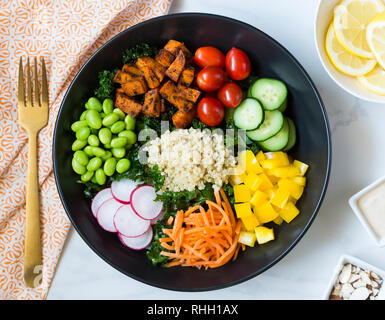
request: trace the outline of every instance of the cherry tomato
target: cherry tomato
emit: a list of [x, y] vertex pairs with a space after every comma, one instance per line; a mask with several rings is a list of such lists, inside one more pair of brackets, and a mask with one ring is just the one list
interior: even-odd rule
[[225, 64], [225, 57], [223, 53], [218, 49], [214, 47], [210, 46], [205, 46], [207, 47], [201, 47], [196, 50], [194, 58], [194, 62], [199, 66], [203, 68], [206, 67], [211, 66], [215, 66], [221, 68], [223, 68]]
[[219, 89], [218, 94], [218, 98], [223, 105], [228, 108], [233, 108], [237, 107], [242, 100], [243, 96], [242, 90], [239, 85], [233, 82], [227, 82]]
[[222, 122], [222, 121], [224, 117], [224, 108], [220, 101], [218, 99], [209, 97], [204, 97], [206, 98], [202, 98], [198, 104], [197, 111], [198, 116], [200, 120], [204, 123], [209, 126], [215, 126]]
[[218, 90], [222, 85], [224, 81], [225, 77], [225, 73], [221, 68], [217, 67], [205, 67], [198, 73], [197, 80], [198, 87], [204, 91], [205, 91], [209, 92]]
[[234, 47], [226, 54], [225, 61], [226, 71], [233, 80], [242, 80], [248, 77], [250, 73], [251, 68], [251, 64], [249, 59], [245, 52]]

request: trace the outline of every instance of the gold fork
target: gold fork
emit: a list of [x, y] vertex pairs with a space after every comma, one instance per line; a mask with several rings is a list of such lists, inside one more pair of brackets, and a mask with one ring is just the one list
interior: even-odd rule
[[[32, 85], [29, 57], [27, 59], [27, 96], [25, 102], [23, 71], [22, 58], [20, 58], [19, 69], [18, 92], [18, 116], [20, 125], [27, 131], [29, 143], [28, 150], [28, 173], [26, 203], [26, 213], [24, 259], [24, 278], [25, 282], [28, 287], [35, 287], [39, 285], [39, 276], [42, 271], [42, 255], [40, 235], [40, 217], [38, 177], [37, 170], [37, 137], [40, 130], [47, 125], [48, 119], [48, 89], [46, 71], [44, 57], [42, 60], [42, 84], [41, 88], [42, 94], [40, 103], [40, 98], [38, 81], [37, 60], [35, 56], [34, 63], [34, 90]], [[32, 97], [32, 91], [34, 91], [33, 100]]]

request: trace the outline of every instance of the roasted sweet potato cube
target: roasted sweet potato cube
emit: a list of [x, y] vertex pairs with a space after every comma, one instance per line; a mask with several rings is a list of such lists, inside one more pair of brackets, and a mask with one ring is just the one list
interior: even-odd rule
[[192, 121], [196, 116], [197, 112], [195, 107], [193, 108], [192, 108], [186, 112], [183, 112], [179, 110], [172, 116], [172, 119], [173, 123], [177, 129], [184, 128], [186, 128]]
[[172, 64], [169, 67], [166, 72], [166, 74], [169, 78], [175, 82], [177, 82], [186, 64], [186, 59], [184, 54], [182, 50], [179, 50], [179, 52]]
[[143, 112], [146, 116], [150, 116], [159, 117], [160, 115], [160, 107], [161, 109], [159, 92], [158, 87], [154, 89], [149, 91], [145, 94], [145, 98], [143, 106]]
[[142, 81], [138, 80], [133, 80], [135, 81], [130, 81], [123, 84], [122, 83], [122, 88], [124, 92], [127, 96], [133, 96], [140, 95], [146, 93], [147, 89], [147, 87]]
[[124, 72], [120, 70], [118, 70], [113, 79], [113, 81], [114, 83], [123, 84], [131, 80], [132, 80], [132, 76], [128, 73]]
[[150, 67], [146, 66], [142, 66], [141, 69], [143, 71], [144, 77], [146, 81], [149, 88], [152, 89], [159, 87], [160, 83], [159, 79], [157, 78], [155, 74]]
[[163, 66], [167, 68], [169, 67], [175, 58], [175, 56], [170, 52], [165, 49], [160, 49], [158, 53], [155, 58], [156, 61]]
[[194, 67], [190, 66], [184, 69], [181, 74], [178, 81], [178, 85], [189, 87], [192, 83], [194, 79], [195, 73]]
[[142, 105], [131, 98], [122, 93], [118, 92], [116, 95], [115, 103], [115, 107], [117, 107], [127, 114], [128, 114], [133, 117], [136, 117], [142, 110]]
[[129, 63], [131, 64], [124, 64], [122, 68], [122, 71], [130, 74], [133, 76], [143, 76], [143, 73], [140, 68], [138, 68], [135, 64]]
[[195, 89], [186, 87], [181, 85], [179, 85], [178, 88], [181, 96], [187, 100], [195, 103], [198, 100], [201, 93], [200, 91]]
[[164, 49], [168, 51], [174, 55], [175, 56], [178, 54], [179, 50], [182, 50], [187, 58], [188, 59], [190, 59], [192, 56], [191, 52], [189, 51], [185, 45], [181, 42], [174, 40], [170, 39], [172, 40], [167, 41], [169, 42], [165, 45]]
[[192, 102], [188, 101], [180, 95], [180, 91], [179, 90], [174, 83], [170, 80], [169, 79], [162, 87], [159, 92], [161, 96], [172, 104], [180, 110], [180, 111], [185, 112], [191, 109], [194, 105]]
[[160, 82], [162, 82], [166, 71], [166, 67], [165, 67], [150, 57], [141, 57], [137, 59], [137, 65], [141, 68], [145, 66], [149, 67], [155, 74]]

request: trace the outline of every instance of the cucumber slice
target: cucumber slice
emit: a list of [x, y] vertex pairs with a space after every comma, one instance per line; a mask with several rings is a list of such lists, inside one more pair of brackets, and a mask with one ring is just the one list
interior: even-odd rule
[[287, 108], [287, 99], [285, 99], [285, 100], [278, 109], [279, 111], [283, 113]]
[[268, 139], [272, 137], [278, 133], [282, 128], [284, 124], [284, 117], [280, 111], [276, 110], [272, 111], [265, 111], [265, 117], [263, 123], [256, 129], [251, 131], [247, 131], [246, 134], [249, 138], [255, 141], [263, 141]]
[[286, 99], [287, 95], [287, 90], [286, 86], [282, 81], [274, 79], [268, 78], [262, 78], [256, 81], [255, 81], [251, 88], [251, 93], [252, 97], [253, 97], [261, 102], [263, 106], [266, 110], [274, 110], [279, 109]]
[[258, 128], [264, 119], [264, 111], [260, 103], [256, 99], [252, 98], [245, 98], [235, 110], [233, 115], [234, 123], [238, 128], [246, 130], [252, 130]]
[[296, 142], [296, 128], [294, 123], [291, 119], [287, 117], [286, 119], [287, 119], [289, 126], [289, 139], [288, 143], [284, 149], [282, 150], [284, 151], [288, 151], [293, 148]]
[[262, 148], [266, 151], [279, 151], [283, 149], [287, 146], [289, 139], [289, 123], [287, 119], [285, 117], [284, 122], [284, 124], [282, 128], [277, 134], [270, 138], [264, 141], [260, 142], [259, 143]]

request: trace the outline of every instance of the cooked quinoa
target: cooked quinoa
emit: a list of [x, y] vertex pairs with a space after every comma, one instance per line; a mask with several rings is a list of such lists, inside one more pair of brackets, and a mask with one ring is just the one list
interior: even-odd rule
[[207, 130], [191, 129], [178, 129], [171, 132], [167, 131], [159, 137], [151, 141], [146, 145], [145, 149], [148, 153], [148, 165], [152, 167], [157, 164], [161, 174], [165, 176], [165, 179], [162, 191], [168, 190], [176, 192], [184, 190], [204, 189], [206, 183], [212, 183], [214, 190], [218, 190], [223, 183], [227, 183], [232, 169], [236, 163], [235, 159], [230, 152], [225, 146], [224, 140], [222, 135]]

